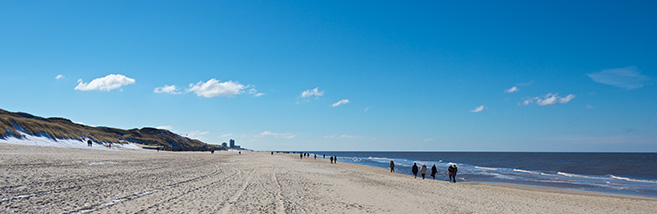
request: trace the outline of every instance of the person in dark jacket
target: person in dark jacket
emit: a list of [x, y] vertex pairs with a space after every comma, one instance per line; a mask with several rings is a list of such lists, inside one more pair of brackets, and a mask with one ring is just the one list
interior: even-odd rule
[[415, 178], [417, 178], [418, 168], [418, 167], [415, 162], [414, 165], [412, 167], [412, 173], [414, 174]]
[[394, 172], [394, 168], [395, 166], [393, 161], [391, 159], [390, 164], [390, 168], [391, 172]]
[[330, 161], [332, 165], [333, 163], [333, 156], [330, 156]]
[[431, 169], [431, 174], [430, 174], [433, 178], [434, 180], [435, 178], [435, 176], [437, 172], [437, 167], [435, 165], [434, 163]]
[[450, 182], [454, 182], [455, 184], [456, 180], [456, 178], [455, 180], [457, 170], [456, 165], [450, 165], [448, 169], [448, 171]]

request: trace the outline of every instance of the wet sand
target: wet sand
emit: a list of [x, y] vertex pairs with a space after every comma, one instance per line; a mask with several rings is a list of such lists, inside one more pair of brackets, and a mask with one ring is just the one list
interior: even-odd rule
[[159, 152], [148, 150], [128, 150], [112, 151], [15, 145], [0, 143], [0, 213], [80, 213], [84, 212], [101, 213], [655, 213], [657, 206], [657, 198], [638, 197], [510, 185], [471, 183], [450, 183], [442, 181], [415, 179], [409, 176], [390, 172], [385, 169], [344, 163], [330, 164], [328, 159], [299, 159], [299, 155], [273, 154], [262, 152], [242, 152], [242, 156], [234, 152]]

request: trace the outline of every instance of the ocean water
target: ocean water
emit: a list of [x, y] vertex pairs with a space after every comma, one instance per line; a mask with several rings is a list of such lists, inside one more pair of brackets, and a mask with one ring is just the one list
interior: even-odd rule
[[657, 153], [546, 153], [524, 152], [308, 152], [315, 154], [320, 158], [324, 155], [328, 156], [337, 156], [339, 162], [346, 162], [384, 168], [389, 168], [389, 162], [394, 160], [396, 172], [411, 175], [411, 167], [415, 161], [420, 168], [425, 163], [429, 173], [433, 163], [439, 169], [435, 179], [448, 181], [447, 167], [452, 164], [456, 164], [458, 168], [457, 182], [484, 182], [514, 184], [557, 188], [639, 196], [657, 197]]

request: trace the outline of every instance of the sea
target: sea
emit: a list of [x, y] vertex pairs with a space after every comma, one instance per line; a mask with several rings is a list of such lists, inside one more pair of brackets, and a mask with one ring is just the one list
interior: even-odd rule
[[412, 175], [411, 170], [413, 163], [417, 163], [418, 167], [427, 166], [427, 177], [433, 179], [428, 175], [433, 164], [439, 169], [435, 179], [448, 181], [447, 168], [451, 165], [458, 165], [457, 182], [478, 182], [511, 184], [607, 193], [640, 196], [657, 197], [657, 153], [555, 153], [533, 152], [306, 152], [313, 154], [317, 154], [317, 158], [337, 156], [338, 162], [345, 162], [389, 169], [389, 162], [394, 160], [396, 173]]

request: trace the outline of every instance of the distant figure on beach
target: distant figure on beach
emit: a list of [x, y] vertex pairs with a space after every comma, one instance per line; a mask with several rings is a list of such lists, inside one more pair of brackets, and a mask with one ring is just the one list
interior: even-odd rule
[[325, 155], [324, 154], [322, 158], [325, 159]]
[[211, 150], [211, 154], [214, 154], [214, 150]]
[[334, 156], [333, 160], [334, 158], [334, 164], [337, 164], [337, 156]]
[[458, 170], [456, 166], [457, 165], [450, 165], [448, 169], [448, 171], [450, 182], [451, 182], [455, 183], [456, 181], [456, 174]]
[[332, 165], [333, 163], [333, 156], [330, 156], [330, 161]]
[[160, 151], [160, 147], [157, 147], [157, 152], [159, 152]]
[[241, 155], [241, 151], [239, 151], [238, 154]]
[[437, 172], [437, 167], [435, 165], [434, 163], [431, 169], [431, 174], [430, 174], [433, 178], [434, 180], [435, 178], [435, 176]]
[[274, 154], [272, 150], [271, 155], [273, 155]]
[[110, 142], [108, 145], [108, 148], [112, 149], [111, 148], [112, 144]]
[[422, 165], [421, 170], [420, 168], [420, 173], [422, 177], [423, 181], [425, 178], [425, 177], [427, 169], [426, 165]]
[[88, 147], [92, 147], [92, 141], [90, 140], [87, 141]]
[[395, 166], [393, 161], [391, 159], [390, 164], [390, 168], [391, 172], [394, 172], [394, 168]]
[[417, 178], [418, 168], [415, 162], [414, 165], [412, 167], [412, 173], [414, 174], [415, 178]]
[[303, 159], [303, 154], [300, 154], [300, 159]]
[[318, 158], [317, 157], [317, 156], [318, 155], [314, 154], [314, 159]]

